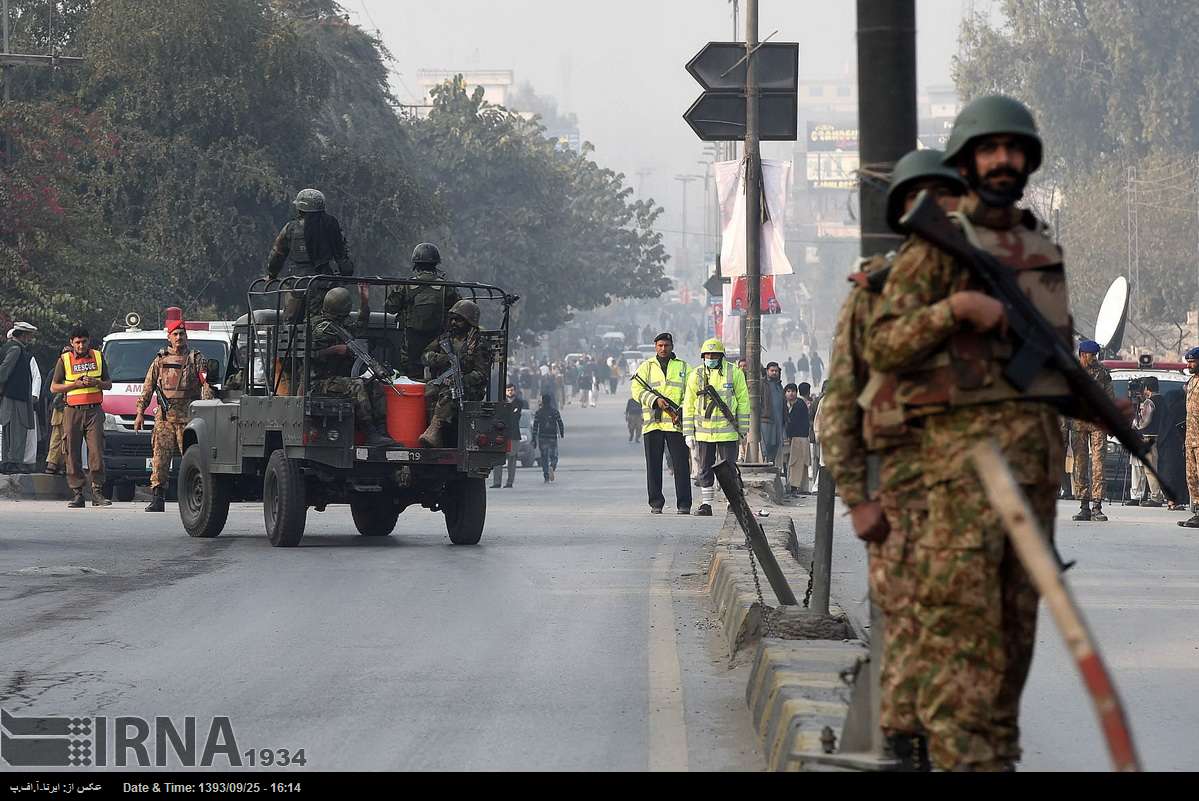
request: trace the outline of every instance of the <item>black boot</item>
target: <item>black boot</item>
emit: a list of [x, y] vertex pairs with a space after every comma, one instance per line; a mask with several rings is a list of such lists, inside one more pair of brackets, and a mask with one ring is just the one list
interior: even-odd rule
[[886, 737], [885, 748], [899, 761], [899, 771], [904, 772], [926, 772], [930, 770], [927, 758], [927, 740], [920, 735], [909, 733], [896, 733]]
[[1090, 507], [1087, 500], [1082, 499], [1080, 511], [1072, 517], [1072, 520], [1077, 521], [1089, 521], [1092, 519]]
[[1103, 514], [1101, 502], [1097, 502], [1093, 504], [1091, 511], [1091, 520], [1098, 522], [1107, 522], [1108, 518]]
[[1199, 528], [1199, 505], [1192, 504], [1191, 507], [1192, 516], [1187, 520], [1178, 522], [1179, 527]]
[[83, 495], [81, 491], [76, 491], [71, 501], [68, 505], [68, 508], [84, 508], [85, 502]]
[[104, 507], [112, 505], [110, 500], [105, 497], [100, 489], [96, 487], [93, 487], [92, 494], [92, 507]]
[[364, 430], [365, 438], [365, 445], [368, 447], [391, 447], [396, 446], [399, 444], [384, 433], [376, 426], [372, 424]]
[[144, 511], [149, 512], [165, 512], [165, 494], [162, 487], [154, 487], [151, 502], [145, 507]]

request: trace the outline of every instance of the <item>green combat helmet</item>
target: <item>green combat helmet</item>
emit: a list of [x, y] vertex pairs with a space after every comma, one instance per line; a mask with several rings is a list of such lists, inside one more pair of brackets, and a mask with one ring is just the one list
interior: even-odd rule
[[999, 134], [1016, 135], [1026, 140], [1028, 165], [1026, 173], [1030, 175], [1038, 169], [1042, 161], [1043, 146], [1033, 115], [1025, 105], [1015, 99], [1001, 95], [985, 95], [970, 102], [957, 114], [946, 148], [944, 159], [945, 164], [955, 164], [972, 140], [984, 136]]
[[441, 262], [441, 257], [438, 248], [432, 243], [425, 242], [417, 245], [414, 249], [412, 256], [412, 264], [415, 269], [424, 270], [434, 270]]
[[474, 327], [479, 327], [480, 321], [480, 310], [477, 304], [473, 301], [464, 299], [456, 302], [449, 312], [450, 315], [456, 315], [465, 320]]
[[322, 309], [324, 314], [336, 318], [344, 317], [351, 312], [352, 300], [350, 292], [345, 287], [334, 287], [327, 292], [324, 298]]
[[934, 149], [912, 150], [896, 162], [890, 181], [887, 197], [886, 220], [892, 230], [900, 232], [899, 221], [903, 214], [903, 205], [911, 184], [923, 180], [935, 180], [951, 185], [958, 194], [965, 194], [969, 189], [959, 173], [951, 167], [944, 165], [944, 152]]
[[317, 189], [307, 188], [300, 191], [293, 202], [293, 204], [299, 212], [308, 212], [321, 211], [325, 210], [326, 205], [325, 196]]

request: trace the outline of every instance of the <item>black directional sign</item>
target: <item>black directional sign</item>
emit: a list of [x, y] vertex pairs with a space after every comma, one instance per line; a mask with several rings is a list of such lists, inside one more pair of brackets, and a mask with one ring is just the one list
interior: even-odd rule
[[[745, 138], [747, 94], [741, 92], [704, 92], [683, 117], [703, 141], [726, 141], [741, 140]], [[793, 141], [797, 139], [798, 115], [797, 94], [793, 92], [762, 92], [759, 97], [760, 141]]]
[[[743, 42], [709, 42], [686, 66], [687, 71], [706, 89], [712, 91], [743, 91], [746, 84], [746, 48]], [[757, 62], [757, 75], [761, 91], [784, 91], [793, 92], [797, 91], [799, 47], [798, 43], [767, 43], [760, 46], [754, 57]]]
[[704, 286], [709, 296], [718, 297], [722, 295], [722, 286], [730, 283], [730, 278], [713, 275], [706, 280]]
[[[710, 42], [686, 65], [686, 69], [706, 90], [683, 116], [702, 141], [744, 140], [746, 132], [746, 100], [745, 87], [747, 68], [745, 44], [736, 42]], [[759, 46], [754, 55], [759, 83], [759, 100], [760, 140], [765, 141], [795, 141], [798, 135], [798, 43], [767, 43]]]

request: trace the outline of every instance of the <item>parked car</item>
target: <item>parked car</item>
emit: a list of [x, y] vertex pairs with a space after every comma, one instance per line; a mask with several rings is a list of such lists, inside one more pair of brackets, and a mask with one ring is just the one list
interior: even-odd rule
[[[1188, 379], [1185, 363], [1149, 362], [1145, 365], [1131, 361], [1104, 360], [1103, 364], [1111, 371], [1113, 391], [1116, 398], [1127, 398], [1130, 380], [1152, 376], [1157, 377], [1159, 384], [1158, 396], [1163, 398], [1170, 392], [1183, 390]], [[1105, 495], [1110, 501], [1121, 502], [1131, 497], [1131, 467], [1129, 453], [1114, 437], [1108, 436], [1104, 457], [1104, 473]], [[1182, 462], [1181, 439], [1173, 438], [1174, 446], [1179, 452], [1170, 454], [1166, 461]], [[1159, 453], [1159, 468], [1164, 454]], [[1180, 492], [1185, 491], [1185, 486], [1176, 487]], [[1159, 439], [1159, 451], [1162, 445]]]

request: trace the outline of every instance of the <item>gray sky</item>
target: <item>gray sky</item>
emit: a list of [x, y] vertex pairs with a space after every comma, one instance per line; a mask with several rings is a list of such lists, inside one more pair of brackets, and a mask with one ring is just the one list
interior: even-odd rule
[[[577, 113], [582, 137], [596, 145], [596, 161], [626, 174], [628, 183], [635, 186], [637, 169], [653, 168], [645, 183], [646, 192], [667, 208], [662, 227], [677, 227], [679, 189], [673, 175], [696, 172], [703, 146], [681, 117], [701, 90], [683, 66], [707, 41], [732, 39], [731, 4], [726, 0], [443, 0], [341, 0], [355, 23], [379, 31], [395, 58], [395, 91], [400, 100], [413, 102], [403, 83], [419, 94], [414, 75], [419, 68], [476, 69], [514, 69], [518, 82], [529, 81], [539, 93], [556, 96], [563, 111]], [[800, 70], [805, 78], [847, 75], [856, 69], [855, 4], [849, 0], [761, 0], [760, 36], [779, 30], [775, 40], [801, 43]], [[957, 47], [957, 30], [966, 0], [918, 0], [918, 86], [950, 82], [950, 60]]]

